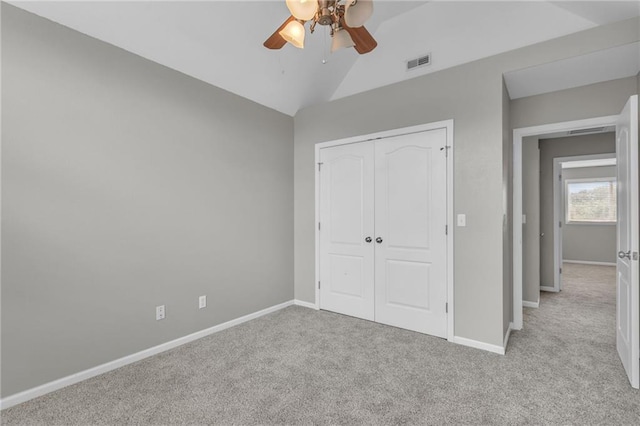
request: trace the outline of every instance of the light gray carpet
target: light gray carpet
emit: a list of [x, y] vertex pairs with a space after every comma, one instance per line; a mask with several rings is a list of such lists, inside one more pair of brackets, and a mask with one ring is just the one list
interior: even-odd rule
[[614, 268], [565, 264], [565, 290], [560, 294], [542, 293], [541, 309], [525, 309], [525, 330], [513, 334], [505, 357], [449, 343], [440, 339], [331, 313], [294, 306], [1, 412], [3, 424], [57, 424], [61, 425], [120, 424], [457, 424], [640, 424], [640, 392], [631, 389], [616, 354], [614, 330], [615, 295]]

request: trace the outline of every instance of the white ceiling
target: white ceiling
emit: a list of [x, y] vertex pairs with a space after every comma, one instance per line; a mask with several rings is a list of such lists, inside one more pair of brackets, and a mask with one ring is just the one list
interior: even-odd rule
[[[26, 2], [12, 1], [14, 5], [36, 14], [287, 114], [292, 115], [305, 106], [339, 98], [578, 31], [640, 15], [640, 2], [574, 1], [567, 2], [531, 1], [438, 1], [434, 2], [375, 0], [374, 15], [366, 26], [379, 42], [378, 48], [366, 55], [358, 55], [352, 48], [329, 54], [330, 41], [322, 26], [306, 37], [304, 51], [289, 45], [278, 51], [266, 50], [261, 44], [289, 15], [284, 0], [236, 1], [61, 2], [57, 1]], [[409, 72], [405, 71], [405, 60], [431, 52], [433, 65]], [[526, 78], [538, 78], [525, 75], [518, 84], [527, 86]]]

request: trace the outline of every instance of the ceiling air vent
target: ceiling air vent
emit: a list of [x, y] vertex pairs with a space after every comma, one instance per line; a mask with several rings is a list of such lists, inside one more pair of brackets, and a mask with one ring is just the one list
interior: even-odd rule
[[605, 127], [598, 127], [594, 128], [583, 129], [573, 130], [569, 131], [569, 135], [575, 135], [588, 133], [592, 133], [603, 132], [605, 129]]
[[420, 57], [413, 59], [407, 61], [407, 71], [415, 69], [424, 66], [430, 65], [431, 63], [431, 54], [427, 54]]

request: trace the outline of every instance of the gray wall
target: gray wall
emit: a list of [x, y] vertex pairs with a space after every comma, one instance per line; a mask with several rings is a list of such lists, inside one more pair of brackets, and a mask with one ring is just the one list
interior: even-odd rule
[[[503, 121], [502, 74], [508, 71], [566, 58], [636, 41], [640, 38], [638, 18], [593, 29], [391, 85], [301, 110], [295, 117], [295, 294], [297, 299], [313, 302], [315, 297], [314, 208], [314, 144], [321, 142], [446, 119], [455, 119], [454, 175], [455, 183], [454, 195], [455, 213], [467, 213], [467, 228], [454, 228], [455, 301], [455, 335], [502, 346], [506, 311], [504, 304], [512, 304], [505, 291], [503, 241], [504, 229]], [[514, 120], [512, 107], [509, 118], [511, 129], [524, 120]], [[590, 116], [590, 111], [575, 111], [576, 116]], [[545, 122], [563, 121], [561, 115], [551, 118]], [[591, 97], [593, 104], [601, 99]]]
[[[566, 215], [563, 202], [563, 211], [561, 218], [563, 225], [562, 230], [563, 260], [602, 262], [616, 264], [616, 224], [578, 224], [566, 222]], [[612, 166], [602, 167], [572, 168], [563, 170], [562, 174], [563, 182], [563, 189], [566, 179], [572, 179], [608, 177], [616, 177], [616, 167]], [[615, 139], [615, 134], [611, 132], [611, 137]]]
[[[2, 393], [3, 397], [118, 358], [293, 298], [293, 119], [169, 69], [2, 3]], [[155, 305], [166, 304], [167, 319], [155, 322]], [[208, 308], [197, 310], [198, 295], [208, 295]]]
[[528, 137], [523, 139], [522, 150], [522, 185], [523, 213], [526, 217], [526, 223], [523, 224], [522, 242], [523, 257], [523, 300], [535, 303], [539, 302], [540, 284], [540, 190], [539, 186], [540, 180], [540, 160], [539, 141], [538, 137]]
[[[542, 286], [553, 286], [554, 279], [553, 268], [554, 255], [553, 228], [553, 158], [593, 154], [610, 153], [615, 153], [615, 136], [611, 133], [602, 133], [590, 135], [545, 139], [540, 139], [540, 232], [545, 234], [540, 243], [540, 278]], [[624, 106], [626, 99], [618, 109], [618, 114]]]
[[634, 76], [560, 91], [518, 99], [511, 101], [511, 129], [568, 121], [619, 114], [630, 96], [638, 93], [638, 79]]
[[[314, 143], [435, 121], [455, 118], [455, 145], [453, 154], [455, 163], [455, 212], [467, 214], [467, 228], [455, 228], [455, 318], [457, 335], [495, 344], [503, 345], [503, 314], [502, 235], [503, 230], [502, 157], [502, 77], [477, 64], [474, 79], [469, 78], [468, 71], [461, 67], [430, 75], [426, 78], [418, 78], [302, 110], [295, 116], [295, 189], [296, 299], [314, 302]], [[476, 194], [484, 194], [481, 202], [476, 198]]]

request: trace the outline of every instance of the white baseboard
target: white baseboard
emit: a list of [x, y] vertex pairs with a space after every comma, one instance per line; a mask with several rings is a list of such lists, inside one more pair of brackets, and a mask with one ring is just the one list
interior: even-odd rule
[[604, 262], [592, 261], [572, 260], [564, 260], [563, 258], [563, 263], [581, 264], [590, 265], [611, 266], [616, 266], [616, 262]]
[[505, 354], [505, 348], [498, 345], [495, 345], [470, 339], [457, 336], [454, 336], [453, 341], [454, 343], [487, 351], [503, 355]]
[[303, 301], [296, 299], [293, 302], [294, 305], [308, 308], [312, 309], [317, 310], [319, 309], [317, 305], [314, 303]]
[[523, 307], [534, 308], [539, 308], [539, 301], [537, 302], [532, 302], [523, 300], [522, 303]]
[[553, 292], [557, 292], [559, 291], [555, 290], [553, 286], [540, 286], [540, 290], [542, 291]]
[[210, 335], [240, 324], [293, 305], [295, 301], [288, 301], [226, 322], [179, 338], [144, 350], [103, 364], [24, 391], [4, 398], [0, 400], [0, 409], [5, 409], [49, 393], [62, 388], [85, 380], [157, 354]]

